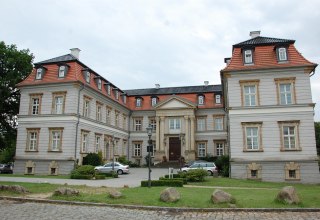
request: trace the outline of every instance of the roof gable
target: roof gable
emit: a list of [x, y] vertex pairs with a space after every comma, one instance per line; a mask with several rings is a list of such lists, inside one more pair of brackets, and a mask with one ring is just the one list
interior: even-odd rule
[[155, 109], [159, 110], [160, 109], [172, 109], [189, 108], [196, 108], [196, 105], [193, 103], [185, 99], [178, 96], [173, 95], [167, 99], [159, 103], [155, 106]]
[[46, 60], [36, 63], [35, 64], [35, 65], [40, 64], [45, 64], [54, 63], [65, 62], [79, 60], [76, 57], [71, 54], [67, 54], [65, 55], [53, 58]]
[[233, 48], [237, 48], [241, 47], [250, 46], [269, 45], [280, 44], [294, 44], [295, 42], [295, 40], [283, 39], [276, 38], [264, 37], [260, 36], [258, 37], [257, 37], [244, 41], [237, 44], [233, 45]]

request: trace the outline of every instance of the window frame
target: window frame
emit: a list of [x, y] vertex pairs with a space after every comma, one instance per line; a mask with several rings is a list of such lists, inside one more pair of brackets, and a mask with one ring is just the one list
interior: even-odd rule
[[[198, 141], [197, 144], [197, 157], [199, 158], [203, 158], [207, 156], [207, 142], [205, 141]], [[201, 145], [201, 148], [200, 147]], [[201, 153], [200, 151], [201, 150]]]
[[[264, 151], [263, 148], [262, 128], [263, 122], [242, 122], [243, 138], [243, 152], [262, 152]], [[252, 148], [248, 148], [248, 138], [251, 136], [248, 136], [248, 128], [257, 128], [257, 144], [258, 144], [257, 148], [253, 148], [253, 146], [250, 147]], [[251, 137], [253, 137], [252, 134]]]
[[[296, 92], [295, 85], [296, 77], [289, 77], [285, 78], [276, 78], [274, 79], [277, 89], [277, 104], [280, 105], [292, 105], [297, 103], [296, 100]], [[281, 93], [281, 85], [285, 85], [290, 83], [291, 104], [290, 102], [289, 104], [287, 98], [285, 99], [285, 103], [282, 102]], [[285, 94], [287, 94], [286, 92]]]
[[116, 110], [115, 111], [115, 125], [116, 127], [120, 127], [120, 112]]
[[221, 96], [222, 95], [218, 94], [216, 95], [215, 96], [215, 103], [217, 104], [221, 104]]
[[[214, 144], [215, 148], [215, 152], [216, 156], [221, 156], [225, 155], [225, 142], [223, 141], [216, 141]], [[222, 145], [220, 146], [219, 147], [218, 149], [218, 144], [219, 145]], [[222, 150], [222, 154], [221, 152]]]
[[[48, 151], [51, 152], [62, 152], [62, 148], [63, 132], [64, 128], [63, 127], [59, 127], [57, 128], [48, 128], [49, 130], [49, 146]], [[53, 132], [59, 132], [60, 134], [59, 142], [57, 143], [57, 147], [55, 150], [53, 147], [54, 143], [53, 145], [54, 137]]]
[[153, 108], [156, 104], [157, 106], [158, 101], [158, 97], [151, 97], [151, 105]]
[[[136, 118], [132, 119], [134, 120], [134, 131], [142, 131], [143, 119], [144, 118]], [[138, 122], [140, 123], [137, 123]]]
[[[224, 117], [226, 116], [222, 115], [213, 115], [213, 129], [216, 131], [224, 131], [224, 126], [225, 128], [224, 123]], [[220, 124], [216, 122], [218, 121], [216, 120], [221, 120]], [[216, 126], [221, 125], [221, 129], [218, 129], [220, 128]]]
[[206, 131], [207, 129], [207, 117], [202, 116], [201, 118], [201, 116], [196, 118], [197, 125], [196, 129], [197, 127], [197, 131]]
[[149, 117], [149, 125], [151, 125], [153, 133], [154, 131], [155, 133], [157, 126], [156, 118], [154, 117]]
[[[243, 61], [244, 65], [252, 65], [254, 64], [253, 53], [254, 55], [253, 49], [244, 49], [243, 52]], [[247, 56], [247, 52], [250, 52], [250, 60]]]
[[86, 130], [81, 130], [81, 144], [80, 153], [88, 153], [89, 151], [89, 138], [90, 132]]
[[36, 79], [37, 80], [41, 80], [43, 77], [44, 69], [42, 67], [38, 67], [36, 70], [35, 80]]
[[[91, 104], [92, 98], [84, 95], [83, 98], [83, 117], [85, 117], [90, 118], [91, 108]], [[88, 106], [87, 104], [88, 102]]]
[[[27, 136], [25, 152], [38, 152], [39, 147], [39, 143], [40, 129], [42, 128], [28, 128], [26, 129], [27, 131]], [[32, 133], [36, 134], [36, 137], [31, 140], [31, 135]], [[34, 144], [32, 144], [32, 150], [31, 147], [31, 142], [32, 140]]]
[[96, 120], [101, 122], [102, 120], [102, 110], [103, 104], [102, 103], [97, 101], [96, 104]]
[[94, 148], [95, 153], [97, 153], [101, 151], [101, 143], [102, 135], [97, 133], [95, 135], [95, 150]]
[[[288, 60], [288, 48], [284, 46], [280, 46], [276, 48], [277, 58], [278, 62], [280, 63], [287, 62]], [[283, 57], [284, 54], [284, 59], [282, 59]]]
[[142, 107], [142, 99], [143, 98], [140, 97], [136, 98], [136, 107]]
[[86, 70], [88, 71], [85, 71], [85, 81], [89, 84], [91, 80], [91, 75], [90, 71]]
[[[61, 91], [57, 92], [52, 92], [52, 114], [64, 114], [65, 110], [66, 96], [67, 92], [65, 91]], [[58, 97], [62, 97], [62, 103], [60, 103], [61, 107], [61, 112], [58, 112], [57, 103], [57, 98], [60, 98]]]
[[[69, 68], [70, 67], [66, 64], [61, 64], [59, 65], [58, 63], [58, 78], [65, 78], [68, 72]], [[61, 70], [62, 66], [64, 68], [63, 71]], [[63, 75], [60, 74], [63, 73]]]
[[[280, 151], [301, 151], [302, 149], [300, 144], [300, 140], [299, 129], [300, 122], [299, 120], [296, 120], [292, 121], [278, 121], [279, 128], [280, 134]], [[290, 145], [290, 146], [288, 149], [285, 145], [285, 138], [289, 138], [289, 141], [292, 136], [290, 133], [288, 136], [284, 134], [284, 127], [294, 128], [294, 147], [291, 147], [291, 144]], [[290, 140], [289, 143], [292, 143], [291, 142]]]
[[[260, 80], [240, 80], [239, 82], [241, 90], [241, 102], [243, 107], [251, 107], [260, 106], [260, 101], [259, 86]], [[246, 87], [251, 87], [254, 86], [255, 88], [255, 93], [246, 93], [245, 88]], [[250, 98], [250, 103], [246, 103], [246, 96], [249, 96]], [[251, 99], [252, 101], [251, 97], [254, 95], [255, 104], [253, 106]]]
[[140, 141], [137, 141], [133, 142], [133, 156], [131, 157], [140, 158], [142, 157], [142, 143], [144, 142]]
[[108, 106], [106, 106], [106, 124], [111, 125], [111, 123], [112, 115], [111, 117], [112, 112], [112, 108]]
[[[300, 164], [295, 162], [288, 162], [287, 164], [286, 162], [285, 169], [285, 180], [288, 181], [300, 181], [301, 179], [301, 173]], [[290, 171], [294, 171], [295, 175], [294, 177], [291, 176]]]
[[[42, 100], [43, 93], [31, 93], [33, 94], [29, 94], [30, 101], [29, 106], [29, 115], [39, 115], [41, 114], [41, 110]], [[35, 100], [38, 99], [38, 103], [35, 104], [34, 101]], [[36, 113], [34, 113], [34, 111], [36, 108]]]
[[[181, 118], [177, 117], [170, 117], [169, 120], [169, 131], [172, 132], [179, 132], [181, 129]], [[174, 126], [171, 126], [172, 125]]]
[[205, 105], [205, 96], [203, 95], [198, 95], [198, 105], [202, 106]]
[[128, 115], [124, 114], [122, 116], [123, 121], [122, 119], [122, 128], [126, 130], [127, 130], [127, 116]]

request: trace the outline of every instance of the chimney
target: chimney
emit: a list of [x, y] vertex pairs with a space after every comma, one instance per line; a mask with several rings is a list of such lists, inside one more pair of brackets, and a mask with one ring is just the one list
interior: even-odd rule
[[251, 31], [250, 34], [251, 39], [255, 38], [260, 36], [260, 31]]
[[156, 89], [159, 89], [160, 88], [160, 84], [155, 84]]
[[210, 81], [204, 81], [205, 86], [208, 86], [209, 82]]
[[81, 50], [78, 48], [72, 48], [71, 50], [70, 48], [71, 54], [72, 55], [78, 59], [79, 59], [79, 54]]

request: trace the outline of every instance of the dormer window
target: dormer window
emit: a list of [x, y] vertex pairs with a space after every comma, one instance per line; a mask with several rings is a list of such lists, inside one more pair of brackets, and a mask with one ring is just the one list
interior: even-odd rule
[[198, 105], [204, 105], [204, 96], [203, 95], [199, 95], [198, 98]]
[[58, 73], [58, 77], [60, 78], [64, 78], [67, 74], [69, 67], [67, 64], [60, 64], [59, 66]]
[[142, 105], [142, 98], [136, 98], [136, 107], [141, 107]]
[[119, 99], [119, 91], [117, 89], [115, 92], [115, 96], [118, 101]]
[[158, 98], [156, 97], [152, 97], [151, 100], [151, 105], [154, 106], [157, 104]]
[[37, 69], [36, 72], [36, 79], [42, 79], [43, 71], [43, 70], [41, 67]]
[[126, 104], [126, 95], [123, 95], [123, 103]]
[[88, 71], [86, 71], [85, 76], [86, 82], [89, 83], [90, 83], [90, 72]]
[[216, 95], [215, 98], [215, 103], [217, 104], [221, 104], [221, 95]]
[[101, 79], [98, 79], [97, 82], [98, 89], [101, 90], [102, 86], [102, 82]]
[[109, 83], [107, 86], [107, 93], [110, 97], [111, 93], [111, 87]]
[[277, 48], [277, 54], [278, 60], [279, 62], [283, 61], [287, 61], [288, 60], [287, 55], [287, 49], [284, 47], [279, 47], [281, 48]]
[[244, 50], [244, 64], [253, 64], [253, 53], [252, 49], [248, 49]]

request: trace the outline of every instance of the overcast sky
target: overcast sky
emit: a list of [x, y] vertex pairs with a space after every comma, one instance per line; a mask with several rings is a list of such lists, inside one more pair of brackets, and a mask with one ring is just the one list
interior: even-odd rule
[[[316, 0], [303, 1], [299, 0], [271, 0], [265, 1], [239, 0], [235, 1], [219, 0], [86, 0], [65, 0], [61, 1], [37, 0], [12, 0], [8, 1], [0, 0], [0, 40], [8, 44], [16, 44], [19, 49], [29, 49], [35, 56], [34, 63], [69, 53], [70, 48], [78, 47], [81, 51], [80, 60], [101, 75], [123, 90], [128, 89], [149, 88], [158, 82], [162, 87], [179, 86], [202, 85], [204, 81], [208, 81], [212, 84], [220, 84], [220, 70], [224, 68], [224, 57], [231, 57], [232, 45], [249, 39], [249, 31], [261, 30], [261, 36], [296, 40], [295, 47], [309, 60], [316, 63], [320, 63], [320, 1]], [[320, 67], [318, 67], [315, 75], [311, 78], [313, 102], [317, 102], [315, 120], [320, 122]]]

